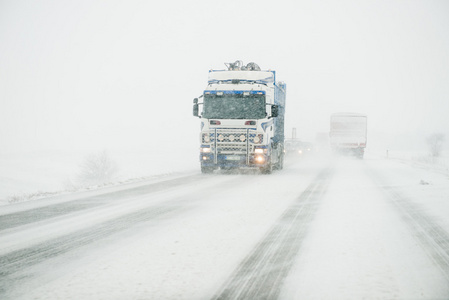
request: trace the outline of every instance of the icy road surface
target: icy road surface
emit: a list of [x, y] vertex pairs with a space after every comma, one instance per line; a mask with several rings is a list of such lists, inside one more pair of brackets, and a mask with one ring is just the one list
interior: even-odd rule
[[449, 299], [449, 176], [413, 167], [401, 162], [368, 157], [364, 161], [346, 158], [288, 160], [284, 169], [269, 175], [241, 174], [223, 174], [203, 175], [198, 172], [135, 184], [0, 207], [0, 299]]

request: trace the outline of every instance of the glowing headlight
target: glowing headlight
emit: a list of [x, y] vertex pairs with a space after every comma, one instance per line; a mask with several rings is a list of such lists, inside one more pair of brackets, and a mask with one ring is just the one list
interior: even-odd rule
[[211, 152], [211, 148], [200, 148], [200, 152], [205, 153], [210, 153]]
[[257, 163], [263, 163], [265, 160], [266, 159], [262, 156], [256, 156], [255, 159]]
[[203, 139], [204, 139], [205, 142], [208, 143], [210, 142], [210, 136], [207, 134], [205, 134]]

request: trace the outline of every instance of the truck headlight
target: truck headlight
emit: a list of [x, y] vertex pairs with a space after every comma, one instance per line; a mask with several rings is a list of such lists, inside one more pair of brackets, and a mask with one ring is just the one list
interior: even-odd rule
[[211, 148], [200, 148], [200, 152], [205, 153], [210, 153], [211, 152]]
[[259, 163], [264, 163], [265, 161], [265, 157], [261, 155], [259, 155], [255, 157], [256, 162]]
[[259, 147], [261, 146], [257, 147], [254, 149], [254, 153], [257, 154], [266, 154], [268, 153], [268, 149], [266, 148], [261, 148]]

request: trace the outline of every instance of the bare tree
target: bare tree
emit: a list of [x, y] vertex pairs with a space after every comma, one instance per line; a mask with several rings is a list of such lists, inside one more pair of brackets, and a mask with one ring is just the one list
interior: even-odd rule
[[78, 176], [78, 179], [81, 184], [86, 186], [99, 185], [106, 183], [111, 182], [116, 174], [118, 169], [116, 163], [110, 159], [106, 151], [104, 151], [97, 154], [94, 154], [87, 156], [81, 166], [81, 171]]
[[427, 145], [428, 143], [430, 149], [430, 153], [432, 157], [439, 157], [441, 153], [443, 147], [443, 143], [445, 139], [445, 138], [444, 134], [440, 133], [435, 133], [427, 137]]

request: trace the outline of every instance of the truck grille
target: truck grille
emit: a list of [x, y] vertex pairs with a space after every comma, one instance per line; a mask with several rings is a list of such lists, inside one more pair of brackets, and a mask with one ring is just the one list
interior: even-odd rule
[[[227, 144], [229, 147], [246, 147], [248, 142], [249, 137], [249, 144], [260, 144], [263, 140], [263, 134], [255, 134], [254, 130], [244, 129], [216, 129], [208, 133], [202, 134], [202, 143], [217, 143], [217, 147], [219, 145], [225, 148]], [[259, 141], [254, 141], [256, 137]]]
[[220, 154], [246, 154], [246, 143], [242, 145], [237, 145], [231, 144], [232, 145], [223, 144], [219, 144], [221, 143], [217, 144], [217, 152]]

